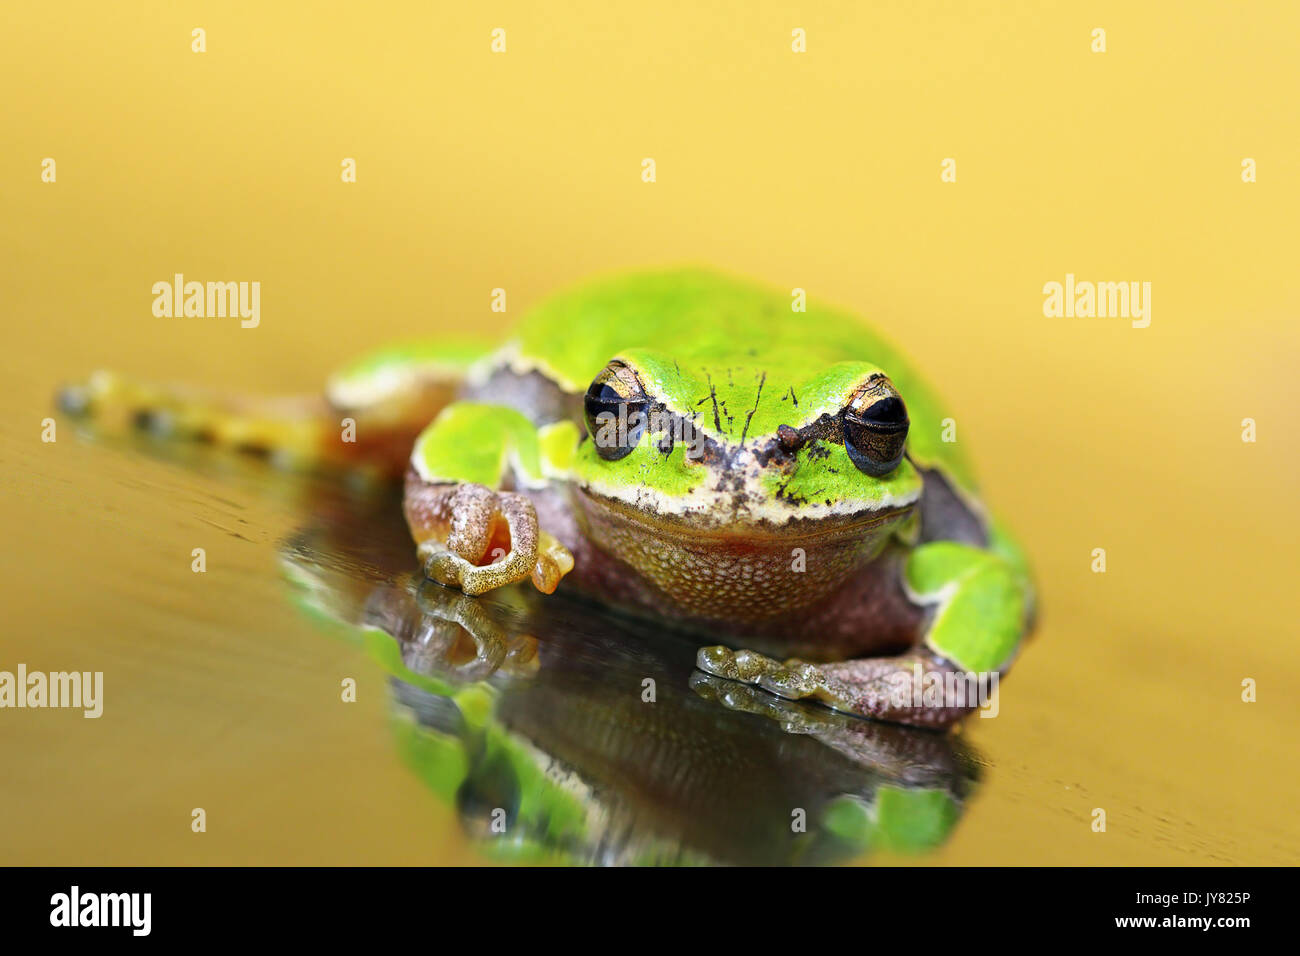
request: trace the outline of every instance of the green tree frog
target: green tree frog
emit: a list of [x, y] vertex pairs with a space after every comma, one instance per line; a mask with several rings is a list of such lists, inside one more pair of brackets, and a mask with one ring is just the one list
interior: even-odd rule
[[103, 372], [61, 395], [65, 410], [124, 419], [172, 434], [205, 438], [308, 463], [367, 464], [405, 474], [404, 511], [426, 575], [471, 596], [526, 580], [546, 595], [561, 585], [609, 605], [709, 638], [696, 659], [700, 670], [793, 699], [812, 699], [844, 712], [922, 726], [947, 727], [977, 705], [971, 674], [992, 685], [1009, 667], [1030, 628], [1034, 598], [1024, 555], [983, 508], [959, 444], [946, 440], [944, 408], [902, 354], [855, 317], [811, 302], [797, 312], [787, 294], [703, 270], [675, 269], [596, 280], [557, 295], [529, 311], [503, 346], [460, 340], [389, 347], [335, 374], [320, 399], [285, 401], [224, 399], [132, 383]]

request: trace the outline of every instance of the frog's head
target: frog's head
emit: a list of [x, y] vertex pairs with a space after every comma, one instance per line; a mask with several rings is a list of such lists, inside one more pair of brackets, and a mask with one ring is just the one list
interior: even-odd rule
[[589, 535], [614, 559], [628, 564], [672, 601], [704, 616], [769, 618], [815, 603], [879, 553], [891, 531], [910, 514], [920, 497], [922, 482], [917, 470], [904, 456], [909, 422], [905, 401], [883, 368], [860, 362], [819, 363], [815, 354], [741, 354], [742, 364], [705, 355], [670, 356], [656, 350], [638, 349], [620, 353], [593, 379], [584, 400], [588, 433], [575, 459], [578, 512]]

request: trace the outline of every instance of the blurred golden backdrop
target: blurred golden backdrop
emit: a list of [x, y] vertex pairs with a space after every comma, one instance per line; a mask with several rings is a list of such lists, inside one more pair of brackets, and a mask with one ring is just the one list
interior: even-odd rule
[[[223, 481], [66, 439], [39, 441], [55, 385], [97, 368], [257, 391], [313, 391], [332, 367], [389, 338], [504, 326], [540, 296], [596, 272], [677, 262], [708, 263], [851, 308], [891, 332], [950, 402], [991, 504], [1020, 536], [1036, 565], [1044, 609], [1037, 637], [1002, 690], [1002, 717], [966, 728], [990, 763], [984, 788], [936, 863], [1295, 863], [1297, 622], [1296, 369], [1300, 366], [1298, 27], [1295, 4], [665, 3], [461, 3], [10, 3], [0, 41], [0, 289], [8, 386], [0, 392], [5, 630], [0, 667], [106, 669], [109, 721], [63, 712], [0, 712], [0, 863], [473, 861], [450, 816], [390, 752], [383, 676], [355, 651], [317, 636], [277, 592], [272, 548], [294, 518], [246, 479]], [[151, 285], [180, 271], [195, 279], [261, 281], [261, 322], [153, 317]], [[1044, 317], [1042, 286], [1065, 277], [1152, 283], [1152, 323]], [[262, 603], [223, 602], [217, 573], [199, 599], [187, 563], [198, 536]], [[354, 673], [363, 689], [356, 709], [337, 706], [338, 673]], [[190, 834], [189, 807], [209, 806], [219, 833]], [[1107, 808], [1109, 832], [1090, 832], [1092, 808]], [[509, 292], [505, 317], [488, 309], [496, 287]], [[1258, 680], [1258, 703], [1240, 701], [1245, 677]], [[1107, 549], [1107, 573], [1089, 570], [1096, 547]], [[1257, 421], [1258, 441], [1242, 442], [1242, 419]], [[806, 30], [807, 52], [791, 52], [793, 29]], [[943, 159], [955, 159], [957, 182], [940, 181]], [[1242, 182], [1245, 157], [1256, 160], [1258, 182]], [[506, 29], [506, 53], [491, 52], [496, 27]], [[641, 181], [645, 157], [656, 161], [657, 182]], [[341, 161], [351, 157], [357, 182], [341, 182]], [[44, 158], [56, 160], [57, 181], [42, 182]], [[206, 31], [206, 53], [192, 52], [194, 28]], [[1105, 29], [1106, 52], [1093, 53], [1093, 29]]]

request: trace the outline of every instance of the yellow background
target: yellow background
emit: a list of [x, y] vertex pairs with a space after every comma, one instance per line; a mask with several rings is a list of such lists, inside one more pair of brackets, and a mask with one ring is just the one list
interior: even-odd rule
[[[187, 552], [214, 525], [246, 536], [210, 545], [276, 606], [272, 544], [292, 520], [249, 483], [210, 481], [74, 441], [38, 441], [54, 385], [102, 366], [142, 375], [259, 390], [312, 391], [331, 367], [388, 338], [503, 325], [548, 291], [597, 272], [660, 263], [705, 262], [852, 308], [888, 330], [949, 399], [992, 505], [1021, 536], [1035, 562], [1045, 608], [1037, 637], [1002, 690], [1002, 717], [966, 728], [990, 762], [984, 786], [937, 862], [1109, 863], [1296, 862], [1296, 652], [1296, 371], [1300, 366], [1298, 18], [1294, 3], [498, 3], [6, 3], [0, 43], [0, 298], [4, 326], [0, 417], [3, 631], [0, 668], [108, 669], [108, 720], [61, 712], [0, 712], [0, 863], [472, 861], [446, 809], [398, 762], [385, 732], [385, 682], [369, 662], [313, 633], [284, 602], [280, 620], [195, 587]], [[155, 319], [150, 286], [181, 271], [194, 280], [260, 280], [262, 326], [244, 331], [234, 319]], [[1044, 318], [1042, 286], [1070, 272], [1082, 279], [1152, 282], [1153, 322]], [[337, 706], [338, 670], [352, 668], [364, 691], [356, 709]], [[215, 821], [203, 838], [189, 833], [189, 807], [207, 806]], [[495, 287], [508, 290], [509, 315], [488, 311]], [[492, 28], [507, 29], [508, 53], [490, 53]], [[1090, 832], [1092, 808], [1108, 810], [1108, 833]], [[358, 183], [340, 182], [342, 158], [357, 159]], [[1239, 701], [1244, 677], [1258, 680], [1258, 703]], [[1258, 183], [1241, 182], [1242, 157], [1258, 161]], [[807, 30], [807, 54], [790, 52], [792, 28]], [[42, 158], [57, 160], [57, 184], [40, 182]], [[1095, 547], [1107, 549], [1108, 573], [1089, 571]], [[958, 182], [939, 181], [943, 158], [956, 158]], [[1107, 53], [1090, 52], [1092, 28], [1106, 29]], [[207, 53], [191, 52], [192, 28], [207, 30]], [[642, 158], [656, 159], [658, 182], [641, 182]], [[1244, 417], [1258, 422], [1258, 443], [1241, 442]]]

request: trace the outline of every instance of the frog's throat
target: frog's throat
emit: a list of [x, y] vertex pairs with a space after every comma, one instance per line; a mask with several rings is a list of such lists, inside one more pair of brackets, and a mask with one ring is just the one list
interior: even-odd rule
[[863, 511], [855, 515], [816, 519], [794, 518], [780, 525], [764, 521], [722, 523], [703, 526], [691, 517], [642, 511], [619, 499], [601, 496], [588, 489], [575, 487], [572, 501], [583, 532], [607, 560], [630, 571], [643, 582], [645, 594], [640, 603], [661, 603], [678, 615], [698, 621], [757, 621], [774, 618], [814, 606], [828, 598], [881, 553], [896, 527], [914, 510], [912, 505]]

